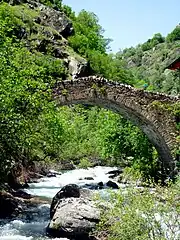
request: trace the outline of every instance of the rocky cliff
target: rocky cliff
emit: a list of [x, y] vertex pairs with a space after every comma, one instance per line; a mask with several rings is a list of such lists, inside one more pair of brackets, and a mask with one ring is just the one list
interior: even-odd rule
[[68, 45], [68, 37], [73, 35], [74, 31], [73, 26], [71, 21], [61, 10], [52, 8], [44, 5], [39, 1], [27, 0], [7, 0], [3, 1], [10, 5], [10, 8], [16, 18], [16, 29], [15, 34], [17, 38], [24, 42], [28, 49], [32, 52], [40, 52], [46, 55], [50, 55], [54, 58], [62, 60], [64, 65], [67, 70], [67, 74], [69, 78], [76, 78], [76, 77], [88, 75], [88, 64], [86, 60], [74, 52], [72, 48]]

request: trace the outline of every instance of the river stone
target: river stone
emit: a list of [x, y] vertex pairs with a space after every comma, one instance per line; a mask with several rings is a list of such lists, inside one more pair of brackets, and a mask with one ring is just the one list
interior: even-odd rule
[[89, 189], [84, 188], [80, 188], [80, 197], [82, 198], [86, 198], [92, 200], [93, 196], [93, 192]]
[[47, 173], [46, 177], [52, 178], [50, 177], [56, 177], [56, 174], [54, 173], [48, 172], [50, 173]]
[[108, 177], [113, 178], [114, 178], [118, 176], [123, 173], [123, 170], [119, 168], [119, 169], [109, 171], [107, 174], [111, 176]]
[[74, 184], [69, 184], [65, 186], [53, 197], [50, 209], [50, 218], [52, 218], [55, 212], [58, 205], [59, 200], [65, 198], [72, 198], [70, 197], [79, 198], [80, 196], [80, 189], [78, 185]]
[[119, 189], [119, 188], [118, 184], [110, 180], [105, 184], [109, 187], [115, 189]]
[[94, 180], [94, 178], [92, 177], [85, 177], [84, 180]]
[[98, 208], [97, 208], [92, 200], [85, 198], [79, 197], [81, 198], [70, 197], [72, 198], [65, 198], [58, 202], [58, 207], [57, 205], [56, 210], [47, 228], [47, 232], [49, 236], [56, 237], [65, 237], [76, 240], [82, 240], [89, 239], [89, 233], [95, 226], [99, 221], [100, 219], [100, 212]]
[[78, 185], [74, 184], [69, 184], [65, 186], [53, 197], [50, 209], [50, 218], [52, 218], [55, 212], [57, 207], [60, 200], [64, 198], [70, 198], [72, 197], [77, 198], [82, 197], [80, 198], [85, 198], [92, 199], [93, 193], [89, 189], [81, 188]]
[[6, 192], [0, 192], [0, 218], [10, 218], [18, 215], [22, 210], [22, 206], [21, 205], [22, 203], [23, 202], [14, 197], [10, 194]]

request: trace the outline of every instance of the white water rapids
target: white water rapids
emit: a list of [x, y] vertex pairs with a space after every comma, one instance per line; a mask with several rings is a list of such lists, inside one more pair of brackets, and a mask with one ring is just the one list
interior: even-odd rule
[[[66, 172], [60, 175], [56, 175], [56, 177], [50, 177], [52, 178], [45, 177], [41, 179], [39, 183], [31, 183], [29, 188], [25, 190], [28, 193], [38, 196], [47, 198], [52, 199], [59, 190], [64, 186], [68, 184], [76, 184], [82, 187], [93, 189], [93, 191], [98, 191], [104, 197], [108, 196], [108, 193], [106, 189], [99, 190], [95, 190], [95, 186], [100, 182], [106, 183], [110, 180], [109, 177], [108, 172], [117, 168], [109, 167], [94, 167], [96, 168], [82, 169], [78, 169]], [[21, 216], [15, 219], [10, 221], [0, 220], [0, 240], [50, 240], [51, 238], [47, 237], [45, 230], [49, 222], [49, 212], [50, 204], [42, 204], [32, 208], [31, 208]], [[177, 225], [176, 233], [173, 235], [173, 239], [169, 234], [171, 226], [171, 221], [169, 221], [170, 225], [168, 229], [167, 226], [163, 226], [164, 224], [162, 219], [159, 213], [155, 217], [157, 222], [159, 222], [165, 231], [167, 236], [167, 240], [179, 240], [180, 230]], [[68, 239], [62, 238], [52, 238], [55, 240], [66, 240]], [[122, 184], [121, 186], [122, 188], [127, 187]], [[86, 178], [91, 179], [91, 180], [84, 179]]]
[[[103, 167], [96, 167], [94, 168], [90, 168], [86, 170], [84, 169], [78, 169], [66, 172], [61, 175], [57, 175], [56, 177], [46, 178], [48, 177], [42, 178], [40, 182], [30, 184], [30, 188], [26, 189], [26, 192], [33, 195], [50, 198], [53, 198], [56, 193], [64, 186], [71, 183], [76, 184], [80, 186], [86, 186], [84, 187], [92, 186], [100, 182], [106, 183], [110, 179], [106, 173], [117, 168]], [[43, 204], [33, 209], [30, 209], [30, 212], [26, 213], [20, 218], [18, 218], [9, 222], [1, 221], [0, 224], [0, 240], [48, 240], [52, 238], [46, 237], [45, 229], [49, 222], [49, 212], [50, 204]], [[84, 177], [90, 177], [94, 180], [85, 180]], [[60, 240], [67, 240], [64, 238], [55, 238]], [[104, 189], [100, 191], [105, 191]]]

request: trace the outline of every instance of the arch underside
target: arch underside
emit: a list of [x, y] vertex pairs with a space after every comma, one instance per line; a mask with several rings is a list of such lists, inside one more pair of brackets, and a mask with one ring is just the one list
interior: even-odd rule
[[162, 164], [164, 175], [169, 177], [173, 176], [175, 168], [175, 162], [171, 154], [171, 150], [170, 149], [166, 143], [163, 137], [160, 133], [158, 129], [147, 119], [146, 118], [130, 108], [127, 107], [122, 104], [122, 105], [116, 103], [106, 99], [95, 98], [77, 99], [72, 99], [68, 101], [67, 97], [66, 100], [60, 101], [60, 105], [61, 105], [84, 104], [98, 106], [112, 111], [121, 115], [125, 118], [129, 120], [141, 129], [146, 135], [150, 141], [154, 146], [159, 154], [159, 158]]

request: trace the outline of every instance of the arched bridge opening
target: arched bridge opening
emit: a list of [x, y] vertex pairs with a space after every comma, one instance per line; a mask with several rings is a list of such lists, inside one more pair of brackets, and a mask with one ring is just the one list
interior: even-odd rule
[[163, 107], [161, 106], [172, 106], [176, 104], [180, 104], [180, 98], [177, 96], [170, 96], [165, 94], [148, 92], [140, 89], [136, 89], [128, 85], [115, 82], [111, 82], [105, 79], [93, 76], [71, 80], [66, 80], [57, 83], [53, 90], [53, 97], [57, 100], [59, 105], [84, 104], [99, 106], [113, 111], [120, 114], [125, 118], [129, 120], [139, 127], [147, 136], [158, 152], [161, 163], [166, 177], [174, 177], [176, 171], [177, 155], [175, 158], [175, 150], [178, 146], [177, 136], [179, 134], [176, 128], [176, 119], [174, 115]]

